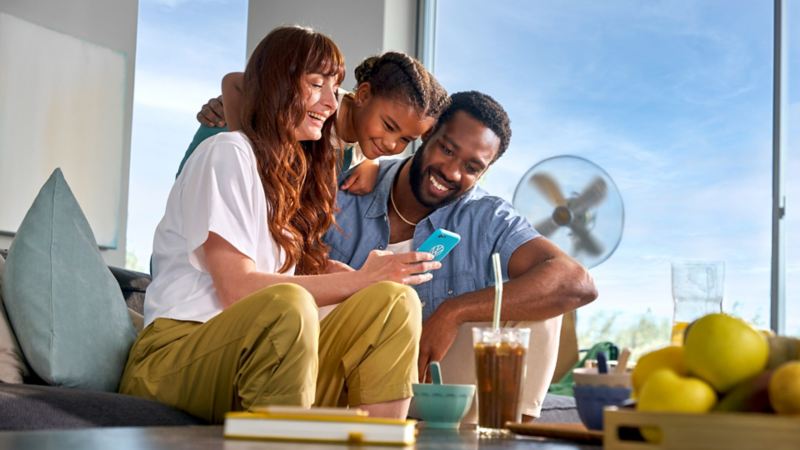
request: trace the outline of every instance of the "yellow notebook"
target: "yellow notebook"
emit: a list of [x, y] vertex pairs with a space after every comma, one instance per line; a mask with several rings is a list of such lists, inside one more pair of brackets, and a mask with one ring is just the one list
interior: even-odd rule
[[291, 407], [269, 407], [250, 412], [227, 412], [224, 427], [224, 437], [231, 439], [264, 440], [303, 442], [316, 442], [404, 446], [414, 444], [416, 439], [415, 430], [416, 421], [410, 420], [379, 418], [368, 417], [365, 411], [356, 409], [334, 408], [315, 408], [307, 409]]

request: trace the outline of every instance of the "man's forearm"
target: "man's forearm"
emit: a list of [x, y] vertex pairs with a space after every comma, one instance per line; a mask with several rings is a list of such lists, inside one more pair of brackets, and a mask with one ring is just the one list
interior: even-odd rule
[[[503, 301], [501, 321], [540, 321], [560, 315], [589, 303], [598, 296], [592, 278], [584, 268], [572, 260], [564, 258], [552, 258], [537, 265], [521, 275], [505, 283], [503, 287]], [[494, 288], [490, 287], [468, 293], [449, 299], [439, 306], [436, 314], [441, 314], [458, 324], [469, 322], [484, 322], [493, 320]]]

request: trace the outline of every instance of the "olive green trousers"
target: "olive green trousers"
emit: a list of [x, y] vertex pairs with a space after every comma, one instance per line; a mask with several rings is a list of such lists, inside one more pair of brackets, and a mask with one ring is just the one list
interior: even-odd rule
[[153, 399], [172, 406], [213, 423], [222, 423], [226, 412], [269, 405], [334, 406], [372, 404], [412, 397], [411, 384], [416, 382], [421, 320], [420, 302], [413, 288], [390, 282], [381, 282], [361, 290], [346, 300], [320, 322], [315, 302], [306, 290], [294, 284], [279, 284], [261, 290], [239, 301], [205, 323], [164, 319], [157, 319], [140, 333], [130, 352], [120, 386], [121, 393]]

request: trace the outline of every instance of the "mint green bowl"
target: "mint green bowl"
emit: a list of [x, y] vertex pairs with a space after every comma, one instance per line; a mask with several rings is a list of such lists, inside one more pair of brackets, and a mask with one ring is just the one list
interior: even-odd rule
[[414, 395], [408, 416], [423, 419], [426, 428], [442, 428], [449, 429], [458, 428], [461, 421], [471, 406], [475, 391], [475, 385], [439, 384], [413, 384], [412, 387]]

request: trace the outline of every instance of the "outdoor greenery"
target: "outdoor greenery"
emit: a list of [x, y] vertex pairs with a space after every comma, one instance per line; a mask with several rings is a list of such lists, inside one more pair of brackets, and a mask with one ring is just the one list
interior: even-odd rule
[[650, 312], [632, 318], [621, 311], [613, 312], [602, 311], [588, 316], [582, 316], [578, 312], [577, 327], [579, 345], [581, 349], [587, 349], [597, 342], [609, 341], [617, 345], [621, 349], [628, 346], [632, 352], [632, 361], [636, 359], [647, 352], [669, 344], [671, 320], [657, 316]]
[[131, 251], [126, 251], [126, 257], [125, 268], [132, 270], [149, 273], [148, 268], [144, 265], [140, 264], [138, 258], [135, 253]]

